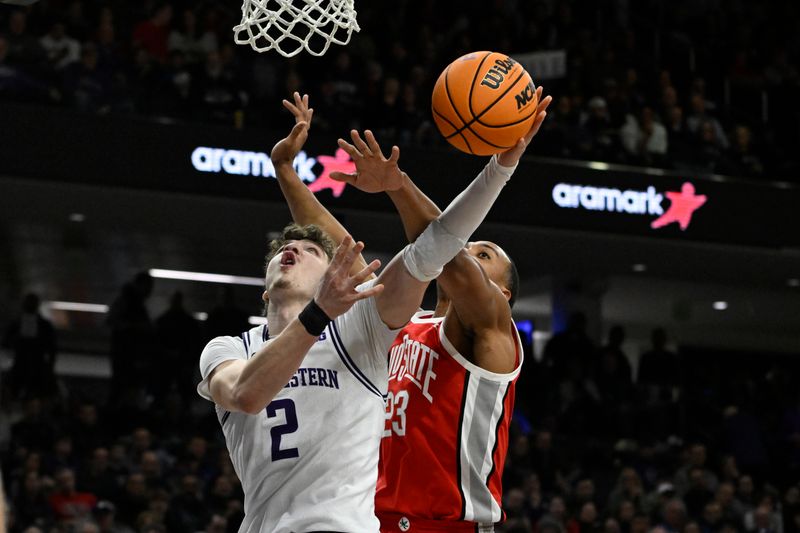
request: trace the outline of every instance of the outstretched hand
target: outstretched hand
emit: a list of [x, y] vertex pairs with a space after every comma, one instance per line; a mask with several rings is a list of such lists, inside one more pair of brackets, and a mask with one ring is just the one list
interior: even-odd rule
[[295, 125], [288, 136], [277, 143], [273, 148], [271, 154], [271, 159], [274, 164], [287, 163], [291, 164], [304, 145], [308, 137], [308, 133], [313, 115], [313, 108], [309, 108], [309, 96], [306, 94], [301, 97], [298, 92], [293, 92], [293, 103], [285, 99], [282, 102], [284, 107], [292, 113], [295, 119]]
[[364, 247], [364, 243], [360, 241], [354, 244], [351, 236], [347, 234], [337, 249], [324, 275], [318, 288], [314, 299], [327, 316], [332, 319], [344, 313], [352, 307], [357, 301], [375, 296], [384, 290], [384, 284], [376, 284], [370, 288], [360, 292], [356, 291], [356, 287], [370, 278], [375, 271], [380, 267], [380, 261], [376, 259], [358, 272], [351, 275], [351, 269]]
[[498, 161], [502, 166], [511, 167], [517, 164], [533, 138], [538, 132], [546, 116], [546, 110], [552, 101], [552, 97], [548, 95], [542, 99], [543, 89], [540, 85], [536, 90], [536, 94], [538, 98], [538, 102], [534, 120], [531, 129], [524, 137], [519, 139], [515, 146], [504, 152], [498, 154]]
[[351, 130], [352, 145], [343, 139], [338, 139], [338, 144], [353, 160], [356, 166], [356, 172], [352, 173], [332, 172], [330, 176], [334, 180], [347, 183], [367, 193], [373, 193], [396, 190], [402, 186], [406, 176], [400, 169], [398, 165], [400, 151], [397, 146], [392, 146], [390, 157], [385, 157], [371, 130], [365, 130], [364, 135], [366, 142], [356, 130]]

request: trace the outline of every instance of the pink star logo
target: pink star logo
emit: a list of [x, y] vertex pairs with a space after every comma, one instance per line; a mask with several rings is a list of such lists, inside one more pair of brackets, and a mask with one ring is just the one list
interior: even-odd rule
[[677, 222], [682, 230], [686, 230], [689, 225], [695, 210], [699, 208], [705, 203], [707, 199], [706, 195], [695, 195], [695, 188], [691, 183], [687, 182], [681, 186], [681, 192], [665, 192], [672, 204], [665, 213], [650, 224], [653, 229], [657, 229], [674, 222]]
[[347, 153], [339, 147], [333, 157], [329, 156], [318, 156], [317, 159], [319, 163], [323, 165], [323, 171], [315, 181], [308, 185], [309, 190], [315, 193], [325, 189], [330, 189], [334, 197], [338, 198], [343, 193], [346, 183], [333, 180], [330, 176], [331, 172], [337, 171], [345, 173], [351, 173], [355, 172], [356, 168], [355, 164]]

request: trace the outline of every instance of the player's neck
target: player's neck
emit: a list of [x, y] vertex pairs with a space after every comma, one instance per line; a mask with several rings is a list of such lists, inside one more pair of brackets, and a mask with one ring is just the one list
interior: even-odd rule
[[437, 299], [437, 303], [434, 312], [434, 317], [443, 317], [445, 316], [450, 305], [450, 300], [445, 296], [443, 292], [440, 292]]
[[278, 335], [281, 331], [287, 327], [290, 322], [298, 316], [308, 302], [306, 299], [291, 299], [284, 301], [276, 301], [270, 300], [267, 311], [267, 319], [271, 337]]

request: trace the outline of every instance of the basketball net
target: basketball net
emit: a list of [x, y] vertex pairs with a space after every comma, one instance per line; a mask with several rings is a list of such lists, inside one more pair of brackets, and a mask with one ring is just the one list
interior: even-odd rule
[[304, 50], [315, 56], [321, 56], [326, 52], [330, 44], [346, 45], [350, 40], [352, 31], [359, 32], [353, 0], [243, 0], [241, 23], [233, 28], [235, 35], [235, 43], [243, 45], [249, 44], [256, 52], [265, 52], [273, 49], [286, 57], [292, 57]]

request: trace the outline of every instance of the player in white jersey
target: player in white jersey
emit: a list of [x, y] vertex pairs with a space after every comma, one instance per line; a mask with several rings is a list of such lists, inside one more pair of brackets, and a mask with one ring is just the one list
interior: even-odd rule
[[[465, 217], [465, 211], [473, 211], [468, 197], [460, 198], [426, 228], [415, 242], [405, 247], [375, 279], [364, 283], [380, 265], [376, 260], [366, 266], [360, 256], [364, 243], [354, 244], [349, 235], [334, 235], [342, 243], [331, 260], [331, 239], [314, 226], [288, 226], [282, 238], [273, 242], [265, 277], [268, 329], [254, 328], [239, 338], [219, 337], [208, 343], [201, 356], [199, 394], [215, 403], [231, 457], [245, 492], [245, 517], [239, 532], [306, 533], [316, 531], [377, 532], [380, 526], [373, 510], [388, 377], [387, 351], [400, 327], [406, 324], [420, 304], [427, 284], [441, 272], [442, 267], [460, 251], [475, 228], [461, 223], [464, 218], [482, 219], [489, 207], [479, 205], [478, 214]], [[309, 121], [294, 107], [296, 123], [290, 135], [273, 147], [272, 158], [278, 176], [293, 174], [292, 161], [307, 137]]]
[[[377, 457], [374, 434], [383, 426], [384, 393], [387, 385], [383, 361], [373, 356], [390, 343], [396, 332], [381, 322], [374, 298], [362, 298], [347, 312], [336, 317], [315, 340], [295, 372], [267, 406], [256, 413], [233, 412], [218, 403], [216, 409], [233, 463], [245, 493], [245, 518], [240, 531], [368, 531], [376, 529], [372, 507]], [[201, 359], [201, 372], [204, 377], [221, 362], [235, 358], [242, 361], [251, 360], [274, 336], [267, 326], [258, 326], [235, 337], [219, 337], [208, 344]], [[201, 385], [201, 393], [209, 398], [205, 380]], [[306, 248], [315, 248], [311, 240], [303, 242]], [[290, 231], [287, 236], [300, 236]]]

